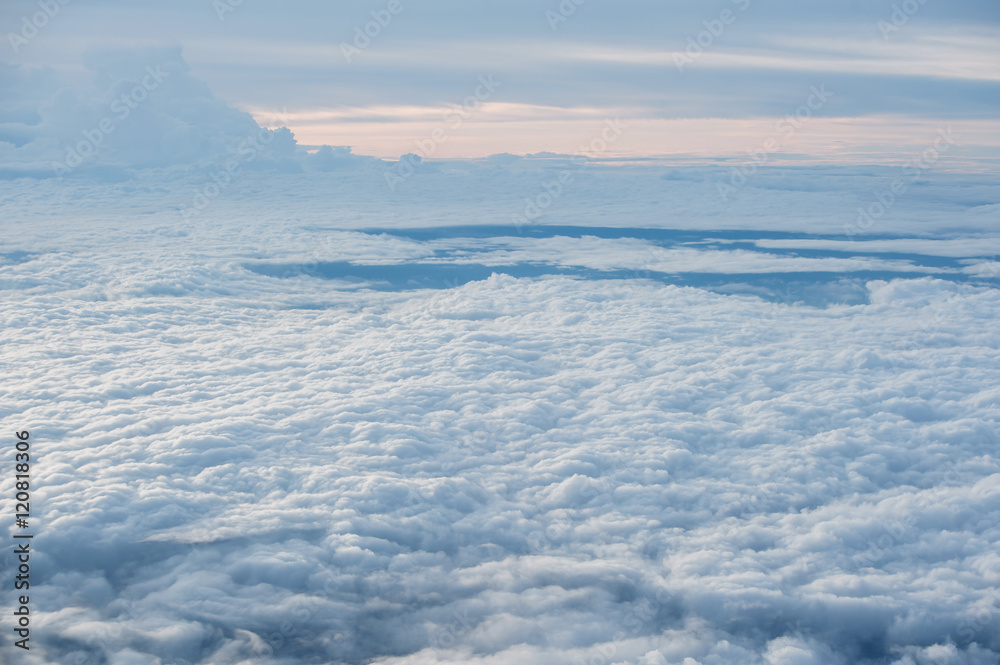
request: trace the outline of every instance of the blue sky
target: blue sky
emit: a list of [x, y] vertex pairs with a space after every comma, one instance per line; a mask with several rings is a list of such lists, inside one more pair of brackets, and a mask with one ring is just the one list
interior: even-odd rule
[[[262, 3], [251, 0], [197, 0], [148, 7], [118, 1], [66, 2], [31, 40], [14, 47], [10, 39], [40, 7], [36, 2], [6, 2], [0, 16], [4, 29], [3, 62], [25, 68], [47, 67], [64, 80], [84, 80], [83, 54], [107, 48], [181, 47], [194, 76], [206, 82], [214, 94], [267, 124], [287, 124], [302, 144], [354, 145], [356, 152], [395, 157], [436, 127], [449, 126], [444, 113], [464, 105], [463, 121], [436, 156], [478, 156], [496, 152], [579, 151], [611, 117], [627, 119], [631, 127], [612, 152], [629, 155], [742, 153], [773, 132], [776, 121], [801, 109], [814, 86], [832, 92], [785, 150], [840, 158], [892, 154], [924, 145], [939, 127], [959, 123], [966, 144], [994, 149], [1000, 142], [996, 118], [1000, 100], [1000, 10], [995, 2], [847, 2], [805, 3], [757, 0], [695, 2], [509, 1], [505, 2], [399, 1]], [[497, 88], [469, 109], [480, 77], [493, 77]], [[358, 38], [366, 27], [375, 36]]]

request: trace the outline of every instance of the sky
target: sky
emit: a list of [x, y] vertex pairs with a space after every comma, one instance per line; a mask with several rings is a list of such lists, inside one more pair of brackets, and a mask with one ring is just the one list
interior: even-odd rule
[[[401, 0], [354, 2], [0, 0], [0, 413], [0, 433], [31, 432], [29, 518], [0, 524], [0, 664], [54, 665], [996, 665], [1000, 656], [1000, 188], [1000, 4], [959, 0], [630, 2]], [[30, 651], [12, 641], [15, 539], [30, 529]], [[20, 477], [0, 461], [0, 514], [15, 514]]]
[[769, 138], [780, 141], [780, 153], [843, 161], [891, 159], [927, 144], [941, 127], [954, 126], [968, 155], [995, 154], [1000, 142], [1000, 9], [994, 1], [839, 1], [816, 3], [756, 0], [609, 3], [599, 0], [460, 2], [454, 0], [270, 3], [228, 0], [171, 2], [152, 7], [113, 1], [56, 3], [52, 18], [41, 17], [36, 35], [27, 24], [41, 10], [36, 2], [5, 2], [0, 15], [5, 36], [0, 62], [33, 83], [47, 77], [72, 86], [89, 82], [86, 58], [107, 49], [178, 48], [191, 73], [227, 104], [251, 113], [261, 125], [290, 127], [300, 145], [350, 145], [355, 153], [392, 158], [411, 151], [429, 157], [479, 157], [496, 153], [586, 153], [610, 119], [627, 127], [605, 156], [732, 155], [752, 151]]

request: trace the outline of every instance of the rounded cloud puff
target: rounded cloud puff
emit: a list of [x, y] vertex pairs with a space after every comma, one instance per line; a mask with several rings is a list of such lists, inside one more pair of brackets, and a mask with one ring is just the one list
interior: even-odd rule
[[[517, 279], [502, 274], [450, 288], [396, 292], [337, 290], [316, 276], [274, 277], [232, 266], [233, 251], [285, 256], [316, 240], [315, 232], [294, 223], [194, 225], [187, 234], [166, 234], [155, 219], [80, 229], [75, 253], [62, 252], [44, 223], [22, 228], [21, 242], [52, 248], [1, 265], [5, 282], [3, 350], [15, 372], [4, 382], [4, 423], [35, 428], [47, 447], [38, 463], [37, 622], [47, 636], [23, 662], [56, 662], [77, 653], [84, 662], [271, 663], [747, 663], [977, 663], [996, 658], [1000, 470], [996, 458], [998, 335], [991, 322], [1000, 311], [997, 290], [928, 279], [870, 283], [871, 304], [812, 308], [637, 280]], [[205, 242], [217, 233], [244, 250]], [[101, 252], [108, 237], [116, 239], [114, 256]]]

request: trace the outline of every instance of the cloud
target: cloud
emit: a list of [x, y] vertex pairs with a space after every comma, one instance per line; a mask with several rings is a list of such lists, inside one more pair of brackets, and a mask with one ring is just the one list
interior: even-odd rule
[[[996, 446], [998, 290], [985, 284], [898, 278], [868, 281], [864, 304], [818, 308], [640, 280], [495, 276], [446, 288], [378, 292], [348, 289], [307, 274], [265, 276], [243, 268], [246, 262], [369, 261], [418, 262], [502, 250], [523, 263], [575, 261], [627, 264], [654, 242], [634, 229], [594, 225], [571, 236], [435, 231], [427, 221], [473, 220], [472, 210], [506, 210], [505, 197], [550, 176], [551, 161], [515, 160], [509, 173], [493, 162], [414, 176], [417, 186], [387, 198], [378, 172], [247, 173], [201, 217], [181, 223], [168, 204], [187, 186], [149, 169], [127, 183], [0, 182], [11, 227], [0, 267], [3, 354], [19, 370], [4, 381], [1, 417], [5, 428], [29, 428], [43, 450], [35, 466], [37, 574], [32, 580], [37, 644], [23, 661], [246, 663], [643, 663], [979, 663], [1000, 655], [996, 513], [1000, 488]], [[561, 198], [562, 213], [585, 225], [596, 198], [629, 184], [617, 214], [692, 182], [662, 180], [660, 166], [603, 168], [586, 196]], [[771, 221], [736, 211], [751, 232], [678, 230], [685, 257], [751, 260], [753, 241], [775, 239]], [[825, 189], [757, 191], [777, 214], [805, 201], [845, 196], [884, 174], [829, 169]], [[971, 174], [949, 174], [927, 186], [961, 197], [995, 187]], [[926, 240], [879, 238], [873, 253], [926, 250]], [[951, 223], [947, 196], [923, 221], [943, 239]], [[952, 262], [979, 251], [966, 237], [940, 248]], [[757, 257], [773, 270], [784, 247], [776, 242]], [[815, 261], [843, 248], [814, 237]], [[275, 190], [294, 194], [294, 209], [275, 198]], [[820, 178], [810, 166], [785, 178]], [[0, 478], [0, 496], [10, 497], [12, 477]]]
[[[989, 124], [995, 134], [997, 13], [989, 2], [909, 3], [904, 13], [899, 2], [839, 2], [801, 7], [789, 2], [723, 2], [712, 8], [696, 2], [633, 2], [623, 8], [592, 3], [505, 2], [502, 10], [443, 2], [416, 4], [405, 1], [384, 27], [372, 17], [386, 8], [301, 3], [295, 12], [280, 15], [248, 4], [215, 3], [232, 9], [219, 15], [211, 3], [177, 3], [152, 11], [113, 1], [68, 7], [9, 61], [49, 66], [63, 72], [77, 67], [80, 55], [100, 46], [135, 47], [137, 34], [151, 43], [181, 43], [188, 59], [217, 96], [244, 110], [286, 110], [300, 120], [288, 125], [304, 144], [359, 145], [348, 127], [329, 119], [308, 121], [307, 116], [330, 116], [348, 108], [369, 110], [369, 121], [391, 133], [396, 118], [380, 118], [380, 109], [419, 108], [418, 116], [465, 97], [476, 77], [492, 75], [507, 83], [499, 103], [557, 110], [556, 124], [535, 127], [534, 141], [516, 152], [563, 151], [588, 130], [572, 121], [582, 108], [637, 119], [684, 120], [780, 118], [797, 108], [810, 87], [826, 84], [837, 96], [823, 110], [823, 117], [873, 122], [850, 139], [891, 154], [895, 147], [882, 143], [899, 118], [938, 123], [957, 118]], [[471, 157], [511, 150], [510, 136], [527, 131], [503, 113], [494, 119], [506, 129], [498, 135], [478, 126], [460, 156]], [[670, 141], [650, 140], [670, 131], [662, 127], [632, 148], [642, 155], [669, 153]], [[697, 131], [706, 146], [720, 137], [716, 127]], [[394, 157], [409, 150], [395, 145], [376, 154]], [[362, 143], [371, 154], [377, 131], [371, 128]], [[740, 145], [725, 150], [712, 146], [712, 154], [740, 152]], [[546, 130], [560, 141], [539, 143]], [[11, 21], [15, 25], [23, 14], [14, 6]], [[346, 59], [344, 45], [360, 52]], [[733, 14], [724, 24], [719, 17], [724, 10]], [[361, 29], [372, 23], [371, 38]], [[420, 131], [402, 138], [416, 141]], [[566, 21], [550, 22], [553, 13]]]
[[190, 172], [211, 171], [219, 165], [235, 161], [239, 169], [290, 172], [302, 171], [303, 165], [323, 171], [375, 162], [353, 156], [348, 147], [324, 148], [314, 156], [299, 147], [290, 131], [280, 126], [280, 111], [264, 118], [272, 127], [261, 127], [248, 112], [240, 111], [213, 95], [205, 83], [192, 76], [179, 48], [149, 48], [129, 51], [101, 51], [88, 54], [84, 61], [90, 79], [87, 86], [61, 86], [53, 73], [44, 71], [38, 76], [26, 66], [6, 65], [0, 85], [8, 91], [0, 124], [0, 149], [6, 162], [5, 177], [90, 177], [112, 181], [128, 179], [133, 170], [179, 168]]
[[[373, 9], [308, 2], [290, 15], [243, 3], [219, 17], [208, 3], [185, 0], [150, 11], [111, 0], [69, 6], [0, 70], [0, 283], [1, 425], [32, 432], [33, 644], [23, 663], [244, 665], [248, 663], [766, 665], [987, 663], [1000, 656], [998, 407], [1000, 275], [996, 269], [996, 124], [987, 113], [997, 83], [984, 66], [997, 22], [987, 2], [929, 3], [890, 41], [876, 33], [892, 3], [758, 4], [685, 72], [665, 58], [706, 27], [705, 3], [586, 4], [555, 31], [538, 2], [410, 4], [351, 65], [337, 47]], [[424, 161], [390, 188], [385, 176], [411, 162], [414, 140], [491, 146], [515, 153], [512, 125], [533, 155]], [[627, 150], [653, 135], [714, 158], [630, 159]], [[352, 152], [364, 130], [403, 145], [395, 164]], [[156, 46], [90, 53], [92, 41], [151, 43], [181, 33], [186, 49]], [[917, 167], [951, 117], [965, 141]], [[812, 125], [772, 150], [783, 117], [803, 107]], [[426, 138], [461, 103], [470, 119], [446, 139]], [[298, 142], [295, 123], [335, 126], [328, 141]], [[820, 74], [835, 94], [828, 109], [805, 107]], [[464, 104], [491, 74], [502, 83], [496, 99]], [[607, 110], [634, 127], [611, 151]], [[0, 578], [9, 589], [16, 559], [9, 544], [0, 558]], [[0, 476], [0, 504], [11, 513], [14, 477]], [[915, 65], [900, 55], [915, 45], [934, 57]], [[5, 5], [16, 21], [32, 2]], [[558, 128], [568, 147], [545, 144]]]

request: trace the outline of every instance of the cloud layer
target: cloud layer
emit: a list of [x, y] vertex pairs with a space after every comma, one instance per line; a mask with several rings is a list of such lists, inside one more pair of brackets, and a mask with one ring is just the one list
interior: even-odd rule
[[[4, 360], [16, 370], [3, 384], [3, 427], [28, 428], [46, 450], [37, 463], [37, 646], [24, 663], [606, 663], [701, 665], [737, 663], [985, 663], [997, 660], [1000, 469], [996, 459], [998, 290], [926, 278], [868, 283], [869, 304], [819, 309], [636, 280], [518, 279], [502, 275], [450, 288], [401, 292], [342, 290], [315, 276], [261, 276], [242, 267], [245, 262], [418, 256], [423, 247], [402, 236], [333, 233], [280, 205], [271, 214], [258, 199], [229, 196], [184, 225], [163, 211], [172, 194], [144, 183], [87, 185], [72, 226], [49, 180], [12, 183], [24, 196], [6, 206], [14, 225], [1, 267]], [[577, 245], [525, 238], [519, 250], [554, 261]], [[357, 201], [336, 212], [349, 220], [369, 197], [354, 174]], [[641, 247], [608, 239], [605, 249], [625, 261]], [[275, 179], [260, 173], [233, 185], [252, 191]], [[106, 205], [136, 184], [130, 209]], [[452, 174], [425, 174], [419, 182], [447, 187]], [[516, 176], [506, 174], [489, 199], [499, 201]], [[437, 219], [467, 213], [460, 199]], [[333, 173], [286, 177], [337, 182]], [[378, 218], [383, 228], [395, 215], [387, 206]]]
[[[876, 166], [803, 160], [770, 122], [731, 158], [606, 161], [623, 125], [604, 117], [582, 139], [584, 158], [546, 152], [463, 161], [431, 160], [419, 142], [397, 161], [358, 156], [345, 146], [306, 149], [284, 125], [283, 110], [263, 119], [232, 107], [233, 98], [265, 108], [289, 90], [330, 90], [323, 76], [287, 77], [291, 56], [316, 61], [311, 39], [329, 28], [322, 7], [305, 23], [245, 6], [193, 27], [189, 18], [209, 5], [183, 2], [156, 11], [158, 31], [182, 23], [235, 62], [196, 58], [210, 79], [229, 67], [229, 92], [202, 83], [174, 47], [89, 54], [85, 72], [66, 69], [76, 42], [62, 31], [110, 35], [137, 20], [131, 9], [107, 2], [67, 6], [18, 53], [40, 61], [0, 66], [0, 318], [0, 357], [8, 371], [0, 389], [3, 431], [30, 429], [40, 455], [34, 465], [33, 645], [17, 662], [128, 665], [375, 664], [920, 665], [995, 663], [1000, 655], [998, 401], [997, 185], [992, 144], [952, 138], [968, 125], [935, 125], [958, 98], [977, 119], [996, 86], [971, 40], [936, 40], [935, 74], [923, 76], [868, 42], [824, 55], [822, 41], [796, 47], [835, 75], [847, 59], [883, 67], [836, 97], [847, 114], [906, 108], [920, 129], [916, 147]], [[395, 70], [405, 40], [382, 42], [339, 82], [355, 105], [394, 112], [473, 97], [527, 114], [579, 104], [598, 93], [578, 86], [581, 70], [620, 84], [599, 94], [636, 105], [634, 72], [642, 69], [644, 102], [656, 109], [657, 7], [636, 5], [639, 15], [595, 4], [581, 7], [574, 38], [541, 48], [529, 41], [507, 61], [559, 82], [548, 97], [524, 88], [506, 101], [489, 99], [477, 59], [491, 47], [481, 25], [462, 34], [482, 46], [433, 79], [434, 50]], [[679, 105], [718, 88], [754, 112], [796, 78], [794, 114], [815, 82], [772, 53], [735, 38], [692, 64], [712, 73], [678, 92]], [[440, 3], [450, 20], [407, 6], [397, 36], [451, 34], [471, 19], [468, 4]], [[639, 25], [629, 49], [601, 47], [593, 20], [608, 15], [612, 29]], [[754, 17], [789, 35], [802, 20], [794, 6], [776, 2]], [[683, 3], [672, 16], [675, 42], [702, 24], [703, 4]], [[994, 29], [981, 2], [952, 6], [954, 24]], [[214, 31], [239, 24], [242, 38], [266, 27], [271, 38], [236, 49]], [[523, 30], [517, 13], [497, 17], [493, 37]], [[0, 506], [12, 513], [13, 477], [0, 477]], [[6, 544], [0, 574], [9, 590], [15, 560]], [[515, 2], [503, 11], [530, 12], [549, 31], [537, 4]], [[810, 15], [832, 20], [850, 7], [834, 3]], [[475, 279], [452, 279], [469, 265], [487, 271]], [[797, 297], [799, 281], [819, 290], [819, 298]], [[757, 73], [733, 73], [734, 52]], [[929, 3], [914, 22], [943, 15]]]

